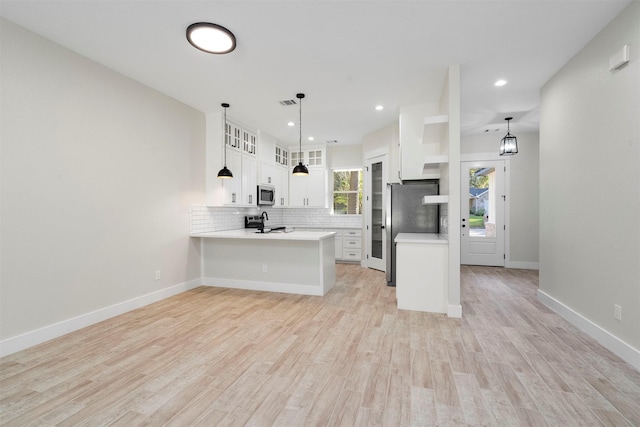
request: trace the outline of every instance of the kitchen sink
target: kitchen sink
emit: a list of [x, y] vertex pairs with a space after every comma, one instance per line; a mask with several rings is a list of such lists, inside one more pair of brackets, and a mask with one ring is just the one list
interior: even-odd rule
[[291, 229], [292, 230], [287, 230], [286, 227], [282, 226], [283, 227], [264, 228], [264, 230], [263, 231], [257, 230], [256, 233], [261, 234], [266, 233], [277, 232], [281, 233], [294, 231]]

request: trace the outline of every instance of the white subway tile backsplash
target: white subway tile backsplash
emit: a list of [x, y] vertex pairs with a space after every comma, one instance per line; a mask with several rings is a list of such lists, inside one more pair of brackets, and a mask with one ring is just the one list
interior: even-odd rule
[[269, 218], [268, 225], [273, 226], [304, 227], [315, 227], [362, 228], [362, 216], [340, 215], [332, 215], [329, 208], [266, 208], [262, 209], [254, 208], [215, 207], [193, 204], [191, 208], [190, 216], [191, 220], [191, 234], [220, 231], [244, 228], [244, 215], [257, 215], [263, 211], [267, 212]]

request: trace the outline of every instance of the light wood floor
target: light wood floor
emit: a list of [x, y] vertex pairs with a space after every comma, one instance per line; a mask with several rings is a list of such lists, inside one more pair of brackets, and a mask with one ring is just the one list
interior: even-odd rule
[[0, 366], [0, 424], [8, 426], [35, 425], [147, 426], [244, 425], [311, 426], [315, 425], [408, 426], [452, 425], [539, 426], [640, 425], [640, 374], [536, 301], [537, 272], [483, 267], [464, 267], [462, 273], [463, 319], [395, 309], [395, 290], [386, 286], [383, 273], [350, 265], [337, 265], [337, 285], [325, 298], [201, 287], [2, 359]]

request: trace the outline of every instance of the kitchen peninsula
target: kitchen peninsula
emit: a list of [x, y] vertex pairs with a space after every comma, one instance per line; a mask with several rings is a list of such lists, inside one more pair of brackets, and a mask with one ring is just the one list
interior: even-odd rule
[[323, 296], [335, 285], [335, 232], [309, 231], [258, 233], [253, 229], [239, 229], [235, 230], [191, 234], [202, 240], [203, 284], [220, 287]]

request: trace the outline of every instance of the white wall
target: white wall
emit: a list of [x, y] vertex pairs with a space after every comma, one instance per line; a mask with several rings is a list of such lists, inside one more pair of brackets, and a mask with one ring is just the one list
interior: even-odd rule
[[[1, 111], [1, 252], [1, 339], [6, 353], [9, 340], [42, 328], [65, 332], [88, 319], [83, 317], [128, 301], [192, 282], [200, 277], [200, 254], [198, 240], [189, 238], [189, 203], [202, 203], [204, 196], [204, 159], [205, 123], [203, 114], [101, 66], [3, 19], [1, 27], [2, 100]], [[77, 321], [56, 330], [52, 324]], [[161, 270], [161, 280], [155, 281], [155, 270]]]
[[[540, 170], [540, 290], [542, 295], [548, 297], [592, 327], [592, 333], [603, 333], [601, 339], [612, 338], [635, 348], [636, 366], [640, 368], [640, 227], [638, 219], [640, 206], [640, 2], [634, 1], [580, 52], [546, 83], [541, 92]], [[609, 58], [626, 44], [631, 46], [631, 61], [626, 67], [617, 71], [608, 71]], [[622, 321], [614, 320], [614, 304], [622, 305]]]
[[519, 154], [509, 157], [499, 157], [498, 150], [500, 139], [505, 135], [496, 133], [467, 136], [462, 137], [461, 150], [465, 159], [470, 160], [478, 156], [483, 159], [485, 154], [494, 154], [495, 158], [504, 160], [509, 163], [508, 170], [510, 194], [509, 205], [509, 251], [506, 267], [538, 268], [539, 260], [539, 133], [522, 133], [517, 131], [517, 123], [512, 123], [511, 127], [514, 135], [518, 138]]
[[337, 170], [341, 169], [362, 168], [364, 164], [362, 156], [362, 147], [359, 143], [355, 145], [346, 145], [342, 146], [336, 145], [327, 145], [327, 164], [330, 171], [335, 169]]
[[399, 153], [398, 149], [399, 135], [399, 123], [395, 123], [363, 136], [362, 149], [362, 153], [363, 159], [369, 158], [372, 153], [376, 155], [381, 155], [385, 153], [389, 153], [389, 164], [387, 168], [388, 172], [387, 183], [395, 183], [399, 182], [398, 174], [399, 168]]

